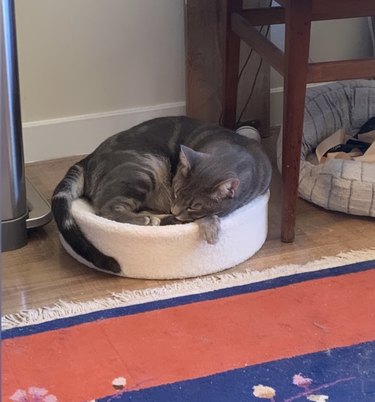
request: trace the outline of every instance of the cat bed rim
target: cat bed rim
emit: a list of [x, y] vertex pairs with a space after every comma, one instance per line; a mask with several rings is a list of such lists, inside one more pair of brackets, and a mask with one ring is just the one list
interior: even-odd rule
[[[269, 190], [266, 193], [221, 219], [221, 230], [218, 243], [213, 245], [207, 243], [200, 237], [198, 224], [194, 222], [180, 225], [158, 226], [142, 226], [112, 221], [95, 215], [85, 201], [81, 200], [74, 201], [72, 207], [72, 213], [80, 228], [85, 235], [100, 251], [116, 259], [120, 264], [122, 271], [118, 276], [142, 279], [175, 279], [190, 278], [219, 272], [239, 264], [249, 258], [261, 248], [267, 236]], [[98, 268], [75, 253], [60, 235], [61, 242], [66, 251], [80, 262], [96, 270], [112, 274], [114, 273]]]
[[[192, 222], [175, 225], [149, 226], [137, 225], [126, 223], [117, 222], [94, 214], [87, 202], [81, 199], [79, 199], [72, 202], [73, 212], [77, 209], [77, 205], [83, 211], [87, 220], [96, 224], [105, 223], [106, 227], [106, 232], [116, 233], [118, 234], [132, 232], [136, 226], [138, 232], [143, 236], [148, 237], [152, 237], [156, 234], [159, 236], [168, 237], [175, 232], [176, 225], [183, 236], [184, 235], [192, 231], [197, 232], [199, 229], [197, 222]], [[247, 210], [255, 209], [259, 204], [263, 203], [264, 198], [269, 199], [269, 190], [264, 194], [259, 196], [249, 203], [241, 207], [224, 217], [220, 218], [221, 228], [223, 229], [229, 226], [233, 222], [233, 218]]]

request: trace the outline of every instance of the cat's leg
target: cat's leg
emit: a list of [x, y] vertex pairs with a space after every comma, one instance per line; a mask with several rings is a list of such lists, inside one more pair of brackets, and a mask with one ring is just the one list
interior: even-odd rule
[[100, 210], [98, 214], [103, 217], [112, 220], [123, 223], [128, 223], [147, 226], [160, 226], [161, 219], [156, 215], [149, 211], [138, 211], [141, 204], [141, 202], [133, 198], [127, 197], [117, 197], [107, 202]]
[[212, 216], [208, 216], [204, 218], [197, 220], [197, 222], [199, 226], [199, 230], [201, 235], [209, 244], [213, 244], [217, 243], [219, 239], [220, 227], [220, 219], [218, 216], [214, 215]]

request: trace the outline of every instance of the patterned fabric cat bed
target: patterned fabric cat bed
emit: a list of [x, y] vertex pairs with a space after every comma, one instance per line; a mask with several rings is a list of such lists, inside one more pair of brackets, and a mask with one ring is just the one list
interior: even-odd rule
[[[74, 201], [72, 207], [72, 214], [86, 237], [102, 252], [115, 258], [120, 264], [122, 269], [121, 276], [134, 278], [155, 279], [166, 279], [187, 278], [214, 273], [234, 266], [246, 260], [258, 251], [265, 241], [267, 234], [267, 218], [269, 193], [266, 193], [221, 220], [221, 230], [218, 243], [214, 245], [206, 243], [199, 235], [197, 223], [190, 223], [181, 225], [159, 226], [141, 226], [115, 222], [95, 215], [87, 202], [81, 199]], [[61, 241], [65, 249], [75, 258], [89, 267], [97, 269], [90, 263], [79, 256], [65, 243], [61, 235]]]
[[[299, 196], [324, 208], [356, 215], [375, 216], [375, 163], [368, 163], [356, 161], [334, 159], [318, 165], [314, 165], [307, 160], [308, 155], [312, 154], [319, 143], [337, 130], [343, 128], [350, 133], [354, 133], [367, 121], [375, 115], [375, 80], [354, 80], [339, 82], [307, 89], [304, 121], [299, 186]], [[282, 150], [282, 134], [280, 133], [277, 146], [278, 167], [281, 172]]]

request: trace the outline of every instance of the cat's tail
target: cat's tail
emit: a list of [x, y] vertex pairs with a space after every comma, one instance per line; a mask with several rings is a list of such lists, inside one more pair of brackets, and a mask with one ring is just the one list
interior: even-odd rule
[[69, 245], [74, 252], [88, 261], [96, 267], [102, 270], [114, 273], [121, 273], [121, 268], [117, 261], [113, 258], [104, 254], [93, 245], [85, 236], [74, 219], [71, 210], [72, 202], [83, 195], [84, 189], [84, 171], [83, 173], [84, 160], [79, 162], [70, 168], [65, 176], [57, 186], [53, 194], [52, 201], [52, 211], [59, 230], [66, 243]]

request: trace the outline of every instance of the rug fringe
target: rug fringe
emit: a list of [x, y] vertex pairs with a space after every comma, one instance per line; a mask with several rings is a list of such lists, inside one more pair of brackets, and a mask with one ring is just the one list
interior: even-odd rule
[[65, 318], [118, 307], [123, 307], [182, 296], [196, 294], [237, 286], [259, 282], [279, 277], [283, 277], [301, 273], [310, 272], [327, 269], [337, 266], [375, 259], [375, 248], [341, 253], [333, 257], [326, 257], [301, 265], [294, 264], [278, 266], [260, 271], [248, 270], [242, 272], [217, 274], [205, 277], [183, 280], [159, 287], [142, 290], [128, 291], [113, 293], [108, 297], [82, 302], [68, 302], [61, 300], [52, 306], [26, 310], [11, 314], [4, 315], [1, 322], [2, 330], [37, 324], [58, 319]]

